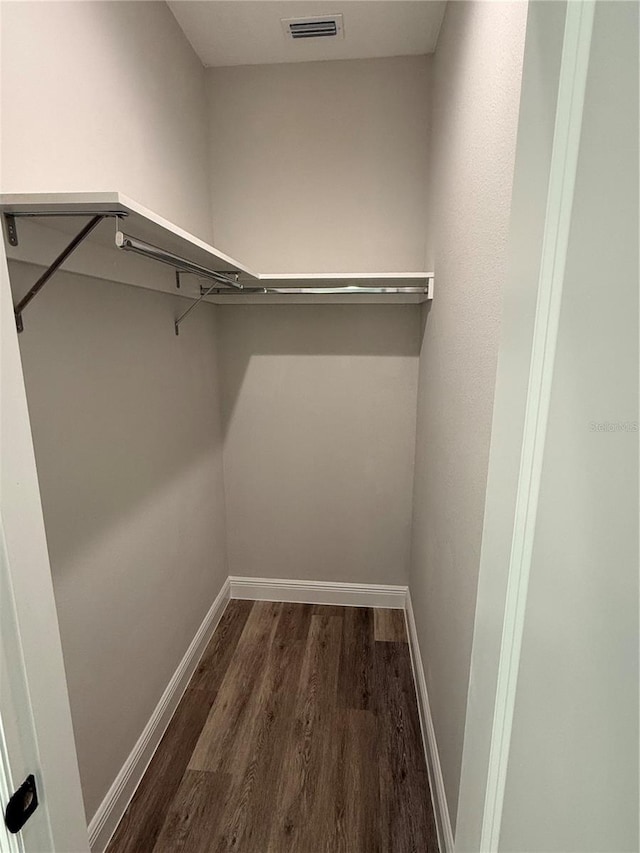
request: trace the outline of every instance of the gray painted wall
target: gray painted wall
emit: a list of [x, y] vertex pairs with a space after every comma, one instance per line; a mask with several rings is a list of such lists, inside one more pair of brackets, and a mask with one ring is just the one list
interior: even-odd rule
[[[224, 451], [230, 570], [232, 574], [362, 582], [406, 583], [410, 536], [417, 372], [420, 320], [416, 306], [272, 306], [223, 309], [221, 316], [225, 438]], [[216, 244], [264, 272], [405, 271], [424, 269], [427, 238], [427, 173], [431, 59], [420, 57], [208, 69], [212, 201]]]
[[2, 73], [0, 77], [3, 133], [0, 166], [1, 192], [119, 191], [206, 240], [211, 238], [211, 208], [208, 183], [207, 120], [204, 68], [165, 3], [144, 0], [75, 2], [31, 2], [1, 3]]
[[420, 358], [410, 587], [451, 819], [454, 826], [458, 795], [485, 495], [515, 149], [527, 4], [455, 2], [447, 6], [434, 63], [431, 151], [432, 197], [431, 201], [436, 297], [427, 317]]
[[207, 69], [207, 83], [210, 105], [210, 143], [213, 216], [216, 245], [261, 272], [367, 272], [420, 271], [424, 269], [428, 191], [427, 180], [430, 56], [392, 58]]
[[224, 460], [230, 574], [373, 583], [407, 583], [409, 551], [420, 316], [418, 306], [271, 306], [229, 307], [220, 308], [223, 382]]

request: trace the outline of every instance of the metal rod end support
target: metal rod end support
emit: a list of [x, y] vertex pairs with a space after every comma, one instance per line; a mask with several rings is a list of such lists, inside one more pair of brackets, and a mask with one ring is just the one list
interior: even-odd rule
[[4, 217], [9, 245], [14, 247], [18, 246], [18, 237], [17, 228], [14, 214], [7, 213]]

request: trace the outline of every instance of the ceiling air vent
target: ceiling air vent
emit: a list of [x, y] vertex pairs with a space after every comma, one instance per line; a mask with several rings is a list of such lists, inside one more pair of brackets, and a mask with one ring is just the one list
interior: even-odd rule
[[283, 29], [286, 37], [293, 40], [319, 38], [343, 38], [343, 15], [336, 15], [281, 19]]

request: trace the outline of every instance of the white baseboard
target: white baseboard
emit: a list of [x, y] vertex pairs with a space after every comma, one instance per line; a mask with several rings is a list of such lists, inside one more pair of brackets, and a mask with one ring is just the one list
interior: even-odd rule
[[410, 651], [416, 688], [420, 721], [437, 829], [439, 846], [441, 853], [454, 853], [454, 838], [450, 818], [434, 728], [430, 707], [426, 683], [418, 641], [416, 626], [410, 595], [407, 591], [405, 609]]
[[404, 609], [407, 592], [407, 586], [364, 584], [324, 581], [309, 581], [229, 576], [231, 598], [268, 601], [383, 608]]
[[230, 586], [228, 578], [204, 619], [137, 742], [89, 824], [88, 831], [92, 853], [103, 853], [135, 792], [157, 748], [208, 643], [220, 620], [230, 596]]

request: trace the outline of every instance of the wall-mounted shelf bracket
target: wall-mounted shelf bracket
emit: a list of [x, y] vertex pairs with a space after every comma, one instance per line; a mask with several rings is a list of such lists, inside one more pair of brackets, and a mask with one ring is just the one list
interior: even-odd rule
[[[217, 280], [214, 280], [210, 286], [206, 286], [200, 285], [200, 297], [184, 312], [176, 320], [174, 326], [176, 335], [179, 335], [179, 327], [183, 321], [205, 297], [209, 296], [213, 292], [219, 292], [221, 289]], [[238, 284], [239, 273], [217, 273], [215, 274], [225, 278], [230, 278], [229, 284], [235, 282], [237, 287], [244, 289], [242, 285]], [[179, 270], [176, 275], [179, 276], [180, 272]]]
[[59, 210], [41, 210], [37, 209], [31, 210], [9, 211], [4, 213], [5, 229], [9, 245], [16, 248], [19, 244], [17, 222], [17, 218], [77, 218], [85, 216], [90, 216], [99, 215], [103, 217], [125, 217], [129, 214], [125, 211], [115, 210], [84, 210], [80, 212]]
[[[95, 228], [103, 219], [111, 214], [102, 213], [92, 217], [89, 221], [54, 260], [21, 300], [15, 305], [14, 309], [17, 331], [22, 332], [24, 328], [22, 314], [24, 310], [37, 295], [44, 286], [62, 265], [65, 261]], [[11, 245], [17, 245], [17, 230], [15, 236], [15, 242]], [[9, 239], [11, 243], [11, 233], [8, 229]]]
[[197, 306], [204, 298], [212, 293], [214, 289], [218, 287], [218, 282], [214, 281], [208, 288], [203, 288], [201, 285], [199, 298], [192, 303], [175, 321], [174, 328], [177, 337], [179, 334], [179, 327], [184, 320]]

